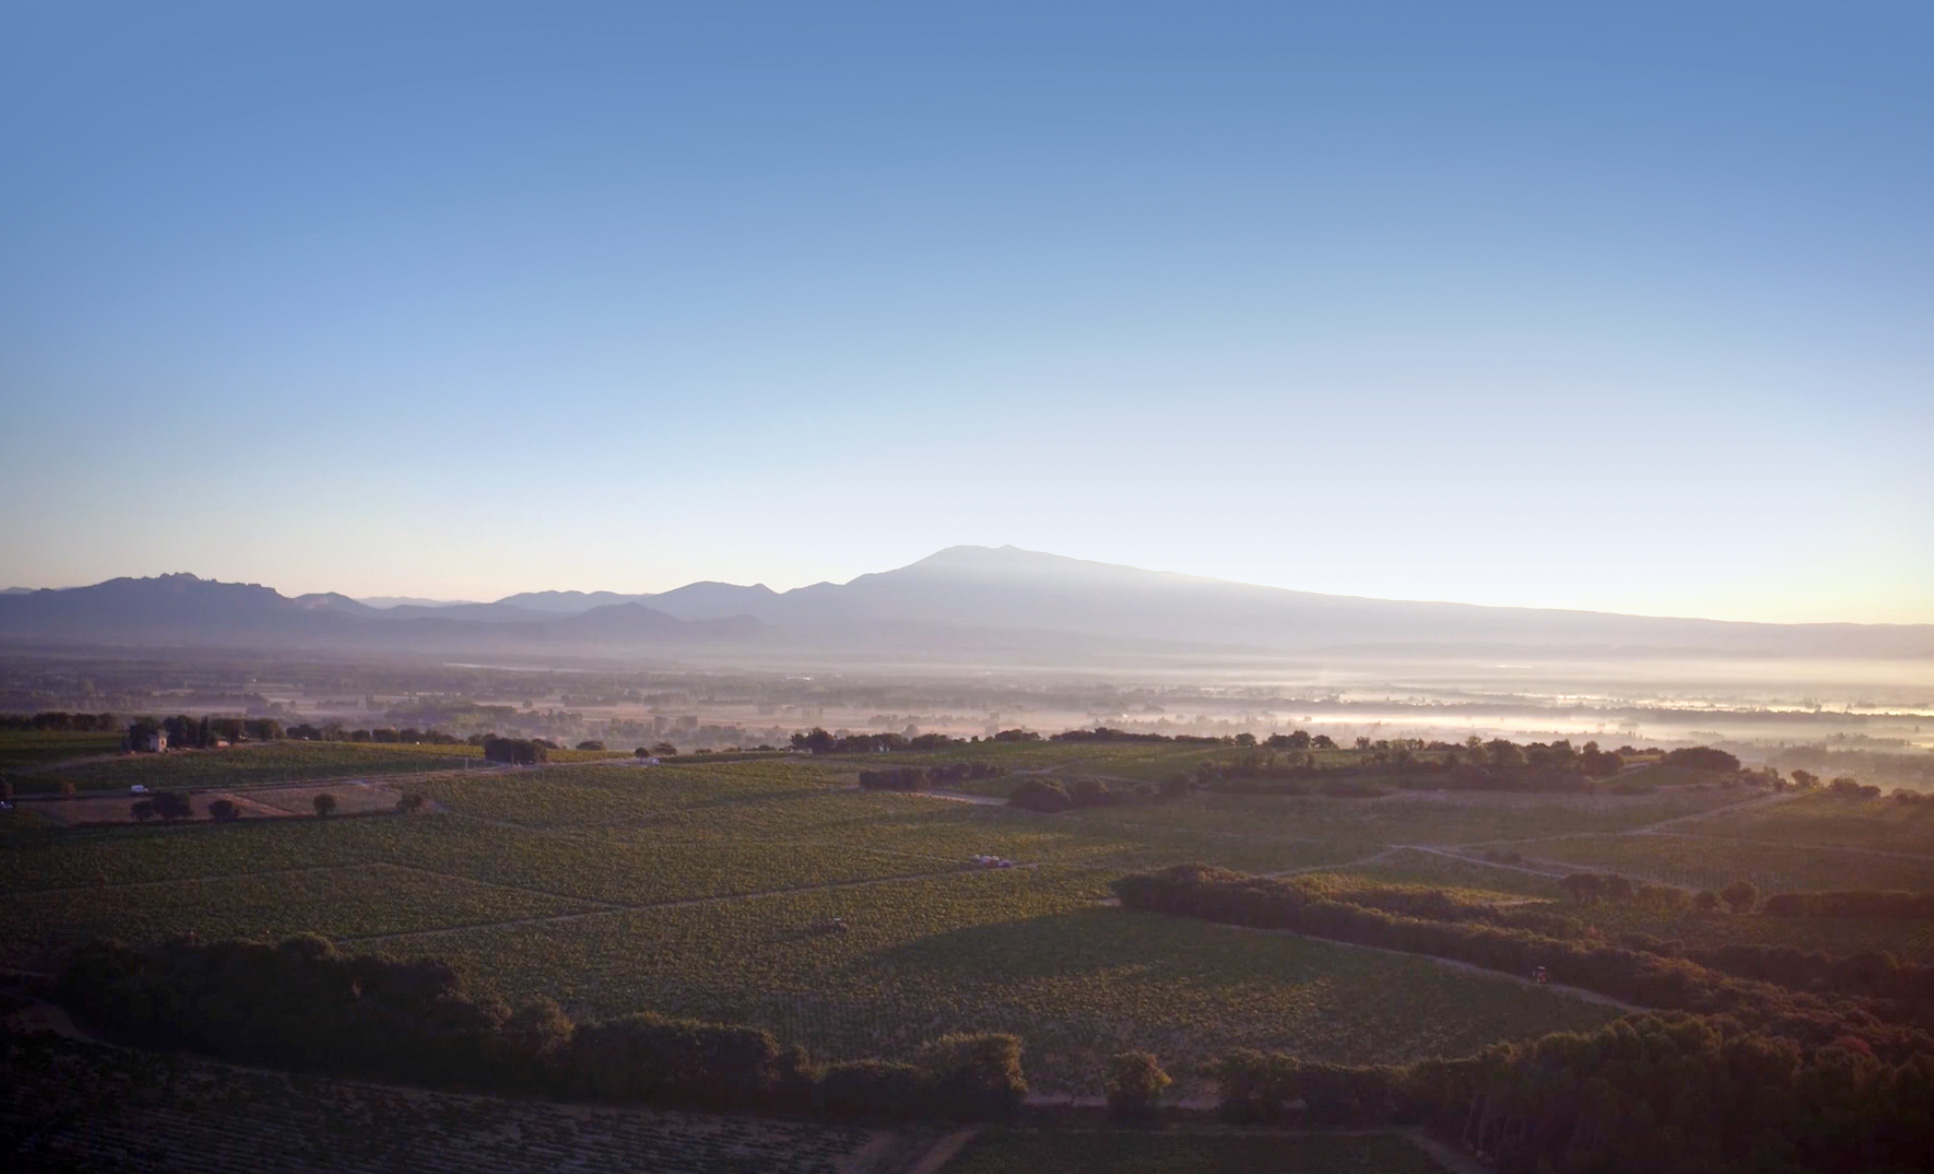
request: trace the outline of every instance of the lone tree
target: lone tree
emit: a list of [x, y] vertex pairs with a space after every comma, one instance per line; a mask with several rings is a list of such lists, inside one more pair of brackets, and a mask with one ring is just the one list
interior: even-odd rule
[[213, 800], [209, 805], [209, 815], [214, 821], [221, 822], [232, 821], [240, 817], [240, 809], [233, 801], [226, 799]]
[[1741, 914], [1751, 911], [1758, 903], [1759, 893], [1755, 885], [1748, 881], [1736, 881], [1722, 889], [1719, 895], [1734, 914]]
[[317, 816], [321, 818], [325, 818], [334, 813], [338, 805], [337, 801], [334, 796], [326, 793], [315, 795], [313, 802], [313, 806]]
[[169, 821], [191, 817], [193, 813], [192, 804], [186, 796], [177, 792], [162, 791], [155, 794], [152, 799], [154, 811], [163, 819]]
[[1144, 1052], [1124, 1052], [1111, 1057], [1103, 1082], [1110, 1116], [1120, 1121], [1144, 1121], [1159, 1115], [1161, 1094], [1172, 1084], [1172, 1078], [1160, 1067], [1156, 1055]]

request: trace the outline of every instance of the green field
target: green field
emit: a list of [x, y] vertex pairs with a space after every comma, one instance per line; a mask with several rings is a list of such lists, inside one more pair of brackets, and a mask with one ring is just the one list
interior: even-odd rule
[[[480, 747], [466, 745], [282, 741], [206, 750], [173, 751], [163, 754], [120, 754], [109, 760], [46, 765], [17, 779], [21, 794], [47, 793], [69, 782], [79, 791], [122, 790], [139, 783], [152, 789], [230, 787], [273, 782], [485, 768]], [[589, 762], [629, 757], [622, 753], [564, 750], [552, 752], [552, 762]], [[120, 736], [63, 734], [63, 738], [113, 738], [105, 753], [118, 749]]]
[[1697, 829], [1702, 834], [1797, 846], [1833, 846], [1934, 855], [1934, 803], [1903, 804], [1890, 799], [1848, 799], [1826, 794], [1811, 794], [1769, 806], [1757, 807], [1701, 821]]
[[[825, 1056], [897, 1055], [949, 1030], [1009, 1030], [1026, 1038], [1028, 1071], [1042, 1090], [1093, 1093], [1104, 1057], [1128, 1047], [1154, 1050], [1190, 1089], [1193, 1064], [1240, 1045], [1345, 1062], [1465, 1054], [1494, 1041], [1594, 1026], [1617, 1013], [1605, 1006], [1408, 956], [1108, 908], [1109, 883], [1124, 872], [1196, 859], [1254, 872], [1335, 870], [1340, 877], [1460, 888], [1508, 901], [1557, 897], [1551, 878], [1400, 847], [1555, 835], [1521, 850], [1644, 855], [1694, 843], [1679, 836], [1615, 834], [1740, 801], [1735, 793], [1685, 788], [1638, 796], [1402, 795], [1379, 800], [1209, 795], [1043, 816], [1010, 808], [855, 789], [856, 771], [886, 758], [764, 757], [732, 761], [697, 756], [654, 768], [621, 763], [446, 774], [411, 781], [434, 808], [414, 815], [81, 829], [42, 828], [18, 812], [0, 827], [0, 888], [13, 915], [0, 924], [0, 953], [15, 964], [54, 965], [62, 947], [96, 934], [143, 940], [180, 932], [269, 938], [319, 931], [351, 950], [448, 957], [474, 984], [512, 999], [549, 994], [579, 1016], [649, 1010], [760, 1024]], [[209, 787], [422, 768], [440, 756], [417, 748], [307, 743], [149, 759]], [[1188, 747], [984, 744], [948, 754], [1003, 755], [1028, 769], [1150, 771], [1199, 752]], [[1016, 868], [972, 869], [974, 854], [1000, 855]], [[815, 932], [839, 918], [846, 933]], [[127, 771], [143, 759], [99, 764]]]
[[22, 769], [30, 769], [69, 759], [120, 752], [124, 736], [118, 732], [98, 733], [94, 732], [8, 730], [0, 732], [0, 771], [10, 772]]
[[1443, 1168], [1408, 1140], [1392, 1134], [1350, 1135], [1316, 1133], [1295, 1135], [1184, 1134], [1001, 1128], [983, 1131], [943, 1168], [944, 1174], [1008, 1174], [1019, 1170], [1049, 1174], [1434, 1174]]
[[1859, 848], [1798, 848], [1773, 843], [1706, 837], [1702, 823], [1672, 835], [1618, 836], [1584, 836], [1516, 846], [1527, 856], [1559, 866], [1572, 865], [1609, 869], [1651, 881], [1695, 889], [1718, 889], [1741, 878], [1754, 884], [1763, 892], [1865, 889], [1901, 889], [1921, 891], [1934, 889], [1934, 856], [1920, 858], [1874, 854]]

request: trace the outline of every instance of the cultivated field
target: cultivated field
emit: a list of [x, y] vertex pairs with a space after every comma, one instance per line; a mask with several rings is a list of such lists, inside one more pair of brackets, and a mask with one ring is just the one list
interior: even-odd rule
[[[1856, 840], [1865, 813], [1804, 798], [1770, 803], [1762, 791], [1713, 786], [1696, 776], [1646, 794], [1571, 796], [1406, 792], [1376, 799], [1208, 794], [1049, 814], [854, 788], [857, 772], [890, 756], [848, 758], [687, 759], [655, 768], [617, 762], [418, 776], [406, 784], [431, 802], [418, 814], [74, 829], [13, 815], [0, 836], [0, 885], [12, 915], [0, 924], [0, 952], [14, 967], [49, 968], [63, 948], [100, 934], [140, 941], [178, 933], [266, 938], [321, 932], [345, 950], [448, 958], [472, 983], [513, 1000], [547, 994], [581, 1017], [650, 1010], [762, 1025], [829, 1058], [900, 1054], [944, 1031], [997, 1030], [1020, 1033], [1038, 1092], [1093, 1094], [1106, 1055], [1130, 1047], [1156, 1051], [1190, 1090], [1192, 1065], [1236, 1046], [1288, 1050], [1313, 1059], [1362, 1062], [1466, 1054], [1494, 1041], [1593, 1027], [1620, 1013], [1613, 1006], [1428, 959], [1108, 907], [1109, 883], [1126, 872], [1196, 859], [1250, 872], [1310, 872], [1456, 888], [1503, 902], [1563, 902], [1553, 874], [1589, 864], [1699, 887], [1746, 877], [1764, 889], [1934, 885], [1934, 859], [1868, 854], [1856, 843], [1833, 849], [1844, 861], [1812, 864], [1806, 851], [1733, 835], [1770, 825], [1802, 843]], [[1854, 949], [1883, 944], [1919, 955], [1925, 934], [1709, 914], [1695, 924], [1649, 910], [1594, 910], [1605, 932]], [[1173, 775], [1200, 758], [1198, 746], [985, 745], [937, 754], [1070, 777]], [[181, 757], [203, 786], [299, 812], [306, 791], [248, 790], [270, 772], [266, 755], [232, 751]], [[332, 762], [426, 763], [417, 751], [354, 747]], [[1897, 827], [1874, 817], [1875, 837], [1900, 845]], [[969, 861], [985, 853], [1014, 865], [990, 871]]]

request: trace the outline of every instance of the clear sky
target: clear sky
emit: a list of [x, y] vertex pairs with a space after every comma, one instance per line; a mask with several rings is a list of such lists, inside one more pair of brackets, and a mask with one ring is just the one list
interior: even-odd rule
[[1934, 7], [1923, 3], [1125, 3], [121, 4], [8, 1], [0, 19], [0, 585], [47, 586], [177, 570], [302, 590], [486, 598], [533, 588], [657, 590], [700, 577], [790, 586], [888, 568], [954, 543], [1000, 544], [1324, 592], [1741, 618], [1934, 622]]

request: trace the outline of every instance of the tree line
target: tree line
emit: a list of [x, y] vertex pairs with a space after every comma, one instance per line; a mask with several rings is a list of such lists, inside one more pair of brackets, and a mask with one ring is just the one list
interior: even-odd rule
[[115, 732], [121, 728], [116, 716], [111, 713], [88, 714], [59, 711], [45, 711], [32, 714], [0, 714], [0, 730], [17, 731], [96, 732]]
[[1482, 1163], [1510, 1174], [1560, 1174], [1824, 1171], [1899, 1172], [1926, 1170], [1934, 1150], [1934, 1056], [1924, 1052], [1895, 1060], [1882, 1059], [1857, 1038], [1839, 1038], [1815, 1047], [1748, 1028], [1732, 1018], [1670, 1014], [1627, 1017], [1590, 1033], [1557, 1033], [1523, 1043], [1495, 1045], [1472, 1057], [1382, 1066], [1336, 1065], [1249, 1050], [1231, 1052], [1207, 1068], [1219, 1087], [1219, 1110], [1229, 1122], [1328, 1127], [1422, 1127], [1458, 1141]]
[[514, 1007], [470, 993], [449, 964], [431, 957], [407, 961], [340, 955], [326, 939], [310, 936], [270, 944], [178, 938], [142, 949], [99, 941], [78, 949], [56, 980], [56, 998], [76, 1020], [118, 1042], [147, 1048], [190, 1051], [234, 1062], [333, 1075], [617, 1103], [648, 1103], [718, 1110], [810, 1110], [861, 1116], [997, 1117], [1018, 1108], [1027, 1090], [1019, 1040], [1006, 1034], [952, 1035], [929, 1041], [905, 1061], [866, 1060], [824, 1065], [761, 1029], [645, 1014], [576, 1023], [549, 999]]

